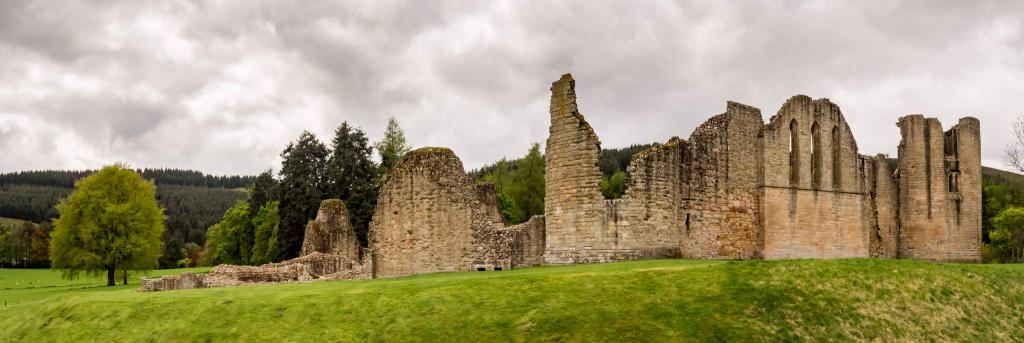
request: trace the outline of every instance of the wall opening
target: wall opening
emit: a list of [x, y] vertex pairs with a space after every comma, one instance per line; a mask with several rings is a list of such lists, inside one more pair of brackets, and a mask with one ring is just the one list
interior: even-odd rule
[[811, 133], [812, 140], [811, 167], [812, 188], [817, 189], [819, 188], [821, 177], [822, 153], [821, 155], [820, 128], [817, 122], [814, 122], [812, 126]]
[[841, 186], [841, 149], [840, 132], [837, 126], [834, 126], [832, 130], [831, 155], [832, 159], [832, 182], [835, 190], [839, 190]]
[[790, 124], [790, 147], [789, 151], [790, 155], [790, 166], [789, 170], [790, 182], [791, 185], [797, 185], [799, 182], [799, 141], [798, 139], [799, 135], [797, 122], [794, 118]]

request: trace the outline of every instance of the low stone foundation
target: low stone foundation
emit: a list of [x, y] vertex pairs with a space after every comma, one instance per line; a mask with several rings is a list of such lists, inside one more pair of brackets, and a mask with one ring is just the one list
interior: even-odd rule
[[344, 256], [315, 252], [308, 255], [279, 263], [266, 264], [257, 266], [218, 265], [206, 274], [185, 273], [157, 278], [143, 278], [141, 282], [141, 291], [157, 291], [199, 288], [208, 288], [255, 284], [307, 281], [356, 279], [371, 278], [370, 269]]

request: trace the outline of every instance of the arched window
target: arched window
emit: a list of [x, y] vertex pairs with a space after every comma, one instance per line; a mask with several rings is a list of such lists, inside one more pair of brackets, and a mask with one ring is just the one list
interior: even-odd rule
[[811, 168], [812, 188], [817, 189], [819, 188], [821, 177], [822, 156], [821, 155], [820, 128], [817, 122], [814, 122], [812, 126], [811, 133], [812, 139]]
[[795, 119], [791, 121], [790, 128], [790, 181], [791, 185], [797, 185], [799, 181], [799, 139], [798, 141], [799, 133], [797, 121]]
[[841, 186], [841, 149], [840, 132], [837, 126], [834, 126], [832, 130], [832, 142], [831, 146], [832, 158], [832, 180], [834, 189], [839, 190]]

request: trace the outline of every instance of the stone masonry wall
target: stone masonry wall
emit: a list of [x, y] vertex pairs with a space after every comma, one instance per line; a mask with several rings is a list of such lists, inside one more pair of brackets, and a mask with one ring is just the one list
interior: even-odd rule
[[335, 199], [328, 199], [321, 202], [316, 218], [308, 223], [305, 233], [300, 256], [304, 256], [316, 252], [339, 255], [346, 257], [351, 260], [356, 261], [361, 260], [359, 243], [356, 237], [347, 208], [341, 200]]
[[601, 151], [599, 138], [577, 109], [574, 82], [570, 74], [566, 74], [552, 84], [551, 91], [549, 136], [546, 143], [545, 202], [546, 238], [545, 263], [566, 263], [595, 262], [615, 259], [618, 252], [615, 248], [616, 232], [608, 225], [604, 199], [599, 190], [599, 185], [602, 175], [597, 164]]
[[979, 121], [974, 118], [964, 118], [948, 132], [943, 132], [940, 122], [935, 118], [926, 118], [922, 115], [909, 115], [899, 119], [902, 138], [899, 148], [900, 227], [899, 252], [900, 257], [934, 260], [961, 261], [980, 261], [981, 216], [980, 211], [981, 194]]
[[898, 208], [899, 190], [886, 156], [880, 154], [874, 157], [861, 156], [865, 167], [865, 175], [869, 196], [865, 199], [872, 212], [868, 214], [871, 222], [870, 245], [870, 257], [879, 258], [898, 258], [898, 239], [899, 227], [897, 217]]
[[451, 150], [444, 148], [422, 148], [409, 152], [387, 177], [381, 191], [370, 228], [370, 248], [375, 267], [374, 275], [384, 277], [443, 271], [464, 271], [478, 269], [505, 269], [536, 264], [544, 249], [536, 250], [536, 244], [543, 244], [543, 234], [535, 230], [544, 226], [543, 218], [532, 218], [530, 222], [506, 228], [499, 210], [494, 186], [490, 184], [474, 185], [466, 174], [461, 161]]

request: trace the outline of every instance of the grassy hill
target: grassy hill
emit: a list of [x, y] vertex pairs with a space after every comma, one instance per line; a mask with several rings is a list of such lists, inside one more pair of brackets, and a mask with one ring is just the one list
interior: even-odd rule
[[[983, 265], [939, 264], [907, 260], [725, 261], [661, 260], [605, 264], [531, 268], [496, 272], [441, 273], [390, 279], [286, 284], [146, 293], [120, 287], [112, 289], [98, 287], [58, 292], [41, 299], [10, 305], [0, 310], [0, 327], [5, 328], [0, 341], [354, 341], [709, 341], [845, 340], [918, 341], [1006, 341], [1024, 337], [1024, 265]], [[4, 294], [23, 290], [6, 288]]]

